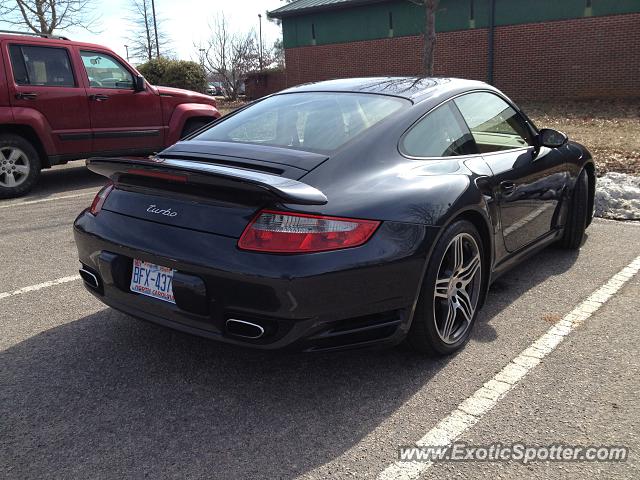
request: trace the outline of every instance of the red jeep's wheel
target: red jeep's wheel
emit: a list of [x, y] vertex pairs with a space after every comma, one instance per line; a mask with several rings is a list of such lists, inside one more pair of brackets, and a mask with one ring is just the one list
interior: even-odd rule
[[32, 144], [27, 140], [19, 135], [11, 134], [0, 134], [0, 198], [6, 198], [17, 197], [25, 194], [33, 188], [37, 181], [40, 174], [41, 165], [38, 153]]

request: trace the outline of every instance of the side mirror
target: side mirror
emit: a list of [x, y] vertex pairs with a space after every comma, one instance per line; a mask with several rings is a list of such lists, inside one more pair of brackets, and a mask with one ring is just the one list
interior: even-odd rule
[[539, 131], [538, 138], [538, 145], [553, 148], [557, 148], [562, 146], [566, 144], [568, 140], [568, 136], [562, 132], [552, 129], [543, 128]]
[[134, 90], [137, 92], [144, 91], [145, 89], [145, 81], [143, 76], [141, 75], [137, 75], [134, 79]]

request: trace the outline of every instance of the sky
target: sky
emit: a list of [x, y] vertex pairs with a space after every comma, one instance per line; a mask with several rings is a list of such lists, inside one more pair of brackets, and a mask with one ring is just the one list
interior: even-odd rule
[[[270, 45], [281, 36], [281, 27], [266, 20], [265, 12], [285, 4], [279, 0], [155, 0], [157, 17], [164, 19], [163, 29], [171, 40], [171, 47], [178, 58], [197, 60], [198, 56], [193, 44], [204, 43], [211, 33], [209, 25], [218, 12], [224, 12], [233, 32], [244, 32], [253, 29], [258, 32], [259, 19], [257, 14], [262, 14], [262, 28], [264, 45]], [[94, 0], [94, 14], [100, 19], [95, 32], [88, 32], [80, 27], [56, 32], [77, 41], [83, 41], [105, 45], [126, 59], [125, 45], [130, 34], [131, 26], [127, 19], [130, 15], [127, 9], [128, 2], [124, 0]], [[1, 28], [8, 28], [5, 24]]]

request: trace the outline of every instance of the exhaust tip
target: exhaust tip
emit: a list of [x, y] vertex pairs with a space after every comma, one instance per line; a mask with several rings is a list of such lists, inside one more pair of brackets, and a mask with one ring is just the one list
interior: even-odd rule
[[259, 339], [264, 335], [265, 331], [263, 327], [257, 324], [243, 320], [233, 319], [227, 319], [226, 324], [227, 332], [232, 335], [248, 339]]
[[86, 284], [92, 288], [97, 290], [100, 288], [99, 281], [96, 275], [90, 271], [82, 267], [79, 271], [80, 276]]

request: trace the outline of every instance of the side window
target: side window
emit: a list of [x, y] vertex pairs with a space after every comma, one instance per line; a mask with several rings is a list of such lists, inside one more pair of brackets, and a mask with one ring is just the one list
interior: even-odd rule
[[410, 156], [423, 157], [445, 157], [477, 153], [471, 134], [457, 112], [451, 104], [449, 101], [431, 112], [411, 128], [403, 137], [400, 147], [402, 152]]
[[485, 153], [524, 147], [533, 144], [530, 132], [521, 116], [506, 102], [499, 97], [489, 92], [479, 92], [463, 95], [454, 100], [470, 130], [481, 153]]
[[22, 85], [64, 87], [75, 87], [75, 81], [68, 52], [65, 48], [31, 46], [27, 45], [10, 45], [9, 50], [15, 84]]
[[89, 81], [90, 87], [117, 89], [133, 89], [134, 86], [132, 74], [119, 61], [107, 54], [98, 52], [84, 51], [80, 51], [82, 59]]

